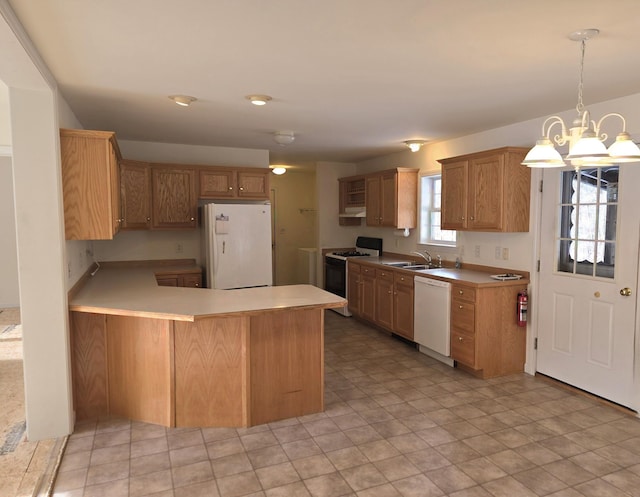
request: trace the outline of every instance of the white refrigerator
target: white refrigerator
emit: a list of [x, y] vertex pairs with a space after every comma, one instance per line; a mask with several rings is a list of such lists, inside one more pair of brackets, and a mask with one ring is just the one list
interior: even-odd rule
[[270, 204], [219, 204], [211, 203], [203, 205], [203, 258], [206, 268], [206, 284], [207, 288], [228, 289], [264, 286], [269, 286], [273, 284], [272, 263], [271, 209]]

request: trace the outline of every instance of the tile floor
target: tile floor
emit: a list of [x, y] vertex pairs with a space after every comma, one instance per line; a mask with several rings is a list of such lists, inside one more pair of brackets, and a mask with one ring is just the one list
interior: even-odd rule
[[137, 496], [174, 497], [298, 496], [421, 497], [520, 497], [537, 496], [574, 497], [640, 496], [640, 420], [619, 410], [524, 374], [484, 381], [438, 363], [396, 339], [327, 310], [326, 321], [326, 409], [324, 413], [243, 429], [170, 429], [143, 423], [113, 420], [80, 424], [70, 438], [53, 494], [58, 497]]

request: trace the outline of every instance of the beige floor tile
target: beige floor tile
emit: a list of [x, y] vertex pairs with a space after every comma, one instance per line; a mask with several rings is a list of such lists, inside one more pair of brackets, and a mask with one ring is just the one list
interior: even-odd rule
[[247, 428], [167, 428], [115, 418], [79, 423], [69, 441], [56, 486], [56, 497], [151, 495], [155, 497], [332, 497], [336, 496], [379, 497], [527, 497], [533, 495], [560, 497], [640, 496], [640, 419], [524, 374], [482, 380], [444, 365], [377, 330], [328, 312], [326, 317], [325, 358], [325, 412]]

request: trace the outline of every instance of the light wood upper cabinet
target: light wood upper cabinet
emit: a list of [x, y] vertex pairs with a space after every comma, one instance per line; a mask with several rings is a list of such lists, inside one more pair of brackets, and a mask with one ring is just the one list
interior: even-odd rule
[[197, 216], [196, 173], [195, 169], [181, 167], [177, 168], [169, 167], [162, 167], [154, 165], [152, 169], [152, 228], [157, 229], [192, 229], [197, 227]]
[[70, 240], [97, 240], [112, 239], [119, 229], [121, 220], [119, 167], [120, 153], [114, 133], [101, 131], [60, 129], [60, 138], [65, 226], [65, 239]]
[[269, 199], [270, 193], [269, 187], [270, 169], [264, 168], [233, 168], [211, 167], [204, 167], [199, 170], [200, 187], [199, 194], [200, 198], [209, 199], [240, 198], [264, 200]]
[[438, 161], [442, 164], [442, 225], [443, 229], [496, 232], [525, 232], [529, 230], [530, 190], [530, 168], [520, 165], [528, 149], [507, 147]]
[[415, 228], [417, 224], [417, 209], [418, 169], [404, 168], [397, 168], [392, 170], [385, 171], [366, 176], [366, 225], [371, 226], [382, 226], [400, 229], [409, 228]]
[[120, 190], [122, 209], [122, 229], [149, 229], [151, 224], [151, 171], [149, 163], [127, 160], [122, 160], [120, 164]]

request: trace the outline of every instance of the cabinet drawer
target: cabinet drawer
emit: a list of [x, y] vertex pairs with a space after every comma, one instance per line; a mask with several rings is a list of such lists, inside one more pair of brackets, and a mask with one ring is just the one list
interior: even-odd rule
[[347, 261], [348, 272], [353, 273], [360, 273], [361, 271], [361, 265]]
[[367, 275], [373, 277], [377, 276], [376, 275], [376, 270], [373, 268], [365, 266], [361, 266], [361, 272], [363, 275]]
[[475, 334], [475, 304], [471, 303], [467, 301], [454, 298], [451, 304], [451, 327], [461, 330], [470, 334]]
[[397, 272], [395, 273], [394, 274], [394, 283], [397, 285], [401, 285], [413, 287], [414, 281], [414, 279], [413, 275], [407, 275], [403, 273]]
[[460, 333], [456, 330], [452, 330], [451, 335], [451, 357], [455, 360], [459, 362], [475, 369], [475, 338], [464, 333]]
[[476, 292], [475, 288], [454, 284], [452, 286], [452, 299], [458, 299], [465, 300], [471, 302], [475, 302], [476, 296]]
[[393, 282], [394, 278], [394, 274], [392, 271], [388, 270], [377, 270], [376, 273], [376, 277], [379, 279], [387, 281]]

